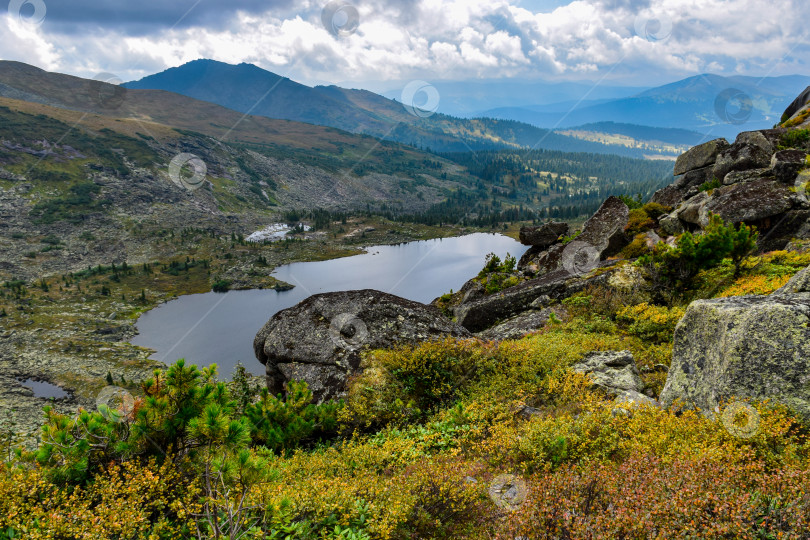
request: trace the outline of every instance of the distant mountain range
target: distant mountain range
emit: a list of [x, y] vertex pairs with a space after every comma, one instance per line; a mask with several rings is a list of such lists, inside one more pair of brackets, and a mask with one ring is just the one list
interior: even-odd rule
[[357, 134], [365, 134], [439, 152], [459, 152], [510, 147], [534, 147], [557, 150], [619, 154], [631, 157], [643, 157], [641, 152], [618, 145], [614, 147], [559, 134], [524, 123], [497, 119], [465, 119], [404, 106], [401, 102], [368, 91], [328, 86], [308, 87], [250, 64], [233, 65], [211, 60], [197, 60], [136, 81], [123, 84], [125, 88], [163, 90], [210, 102], [247, 114], [333, 127]]
[[[681, 144], [694, 144], [708, 137], [735, 137], [740, 131], [770, 127], [777, 122], [783, 110], [801, 90], [810, 84], [810, 77], [792, 76], [759, 78], [700, 75], [655, 88], [597, 86], [580, 83], [544, 83], [532, 81], [435, 82], [442, 109], [472, 119], [439, 114], [411, 114], [401, 102], [401, 90], [376, 94], [370, 91], [328, 86], [309, 87], [250, 64], [233, 65], [210, 60], [197, 60], [124, 85], [133, 89], [160, 89], [215, 103], [243, 113], [328, 126], [441, 151], [465, 151], [507, 146], [528, 146], [558, 150], [603, 152], [642, 157], [642, 152], [620, 145], [606, 144], [571, 136], [571, 129], [589, 131], [598, 123], [600, 132], [610, 126], [604, 122], [648, 127], [633, 130], [636, 140], [643, 132], [643, 142], [660, 141]], [[673, 132], [657, 132], [657, 128], [689, 130], [672, 140]], [[512, 102], [514, 106], [480, 110], [495, 102]], [[522, 125], [483, 121], [479, 118], [515, 121]]]
[[738, 76], [726, 77], [704, 74], [647, 90], [633, 96], [594, 102], [570, 102], [542, 105], [498, 108], [485, 111], [481, 115], [496, 118], [518, 120], [540, 127], [556, 129], [597, 122], [622, 122], [654, 127], [679, 128], [700, 132], [708, 137], [722, 136], [732, 138], [741, 131], [768, 128], [779, 122], [782, 112], [799, 93], [810, 84], [810, 77], [796, 75], [764, 78]]
[[[507, 80], [459, 81], [430, 81], [437, 90], [440, 97], [438, 111], [445, 114], [467, 118], [483, 116], [482, 112], [507, 105], [514, 107], [543, 107], [566, 102], [565, 110], [581, 99], [588, 99], [582, 103], [591, 104], [632, 96], [649, 89], [646, 87], [637, 87], [596, 85], [592, 83], [570, 82], [551, 83], [540, 80], [535, 81]], [[408, 82], [404, 81], [386, 91], [379, 92], [384, 96], [396, 100], [401, 100], [402, 90]]]

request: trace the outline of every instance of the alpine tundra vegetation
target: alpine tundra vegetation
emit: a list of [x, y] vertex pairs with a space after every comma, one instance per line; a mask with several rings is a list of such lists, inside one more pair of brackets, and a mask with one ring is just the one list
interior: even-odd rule
[[[719, 185], [703, 191], [681, 177], [644, 205], [631, 197], [611, 198], [574, 234], [558, 223], [523, 228], [519, 238], [538, 247], [519, 262], [490, 255], [483, 270], [460, 290], [425, 306], [371, 290], [316, 296], [273, 317], [256, 337], [255, 351], [268, 370], [267, 389], [240, 372], [231, 382], [218, 381], [216, 366], [199, 368], [182, 360], [138, 383], [127, 383], [131, 404], [123, 398], [69, 415], [47, 406], [37, 448], [16, 445], [13, 430], [5, 432], [0, 480], [0, 535], [4, 538], [673, 538], [803, 538], [810, 534], [810, 450], [807, 383], [810, 254], [805, 223], [810, 208], [803, 194], [803, 165], [784, 177], [778, 164], [785, 151], [810, 152], [802, 126], [741, 134], [733, 145], [711, 142], [681, 157], [675, 170], [689, 176], [692, 167], [723, 169]], [[758, 184], [784, 204], [723, 195], [728, 191]], [[21, 293], [22, 285], [6, 284], [9, 294], [38, 297], [54, 286], [43, 283], [37, 292]], [[138, 268], [90, 269], [97, 274], [155, 271]], [[734, 172], [754, 169], [757, 178], [738, 182]], [[352, 312], [353, 319], [334, 324], [336, 312]], [[363, 339], [349, 344], [363, 321]], [[772, 155], [748, 160], [766, 146]], [[330, 340], [330, 327], [343, 338]]]
[[796, 0], [445, 0], [199, 1], [11, 0], [0, 16], [0, 540], [529, 540], [810, 539], [810, 76], [804, 76], [810, 3]]

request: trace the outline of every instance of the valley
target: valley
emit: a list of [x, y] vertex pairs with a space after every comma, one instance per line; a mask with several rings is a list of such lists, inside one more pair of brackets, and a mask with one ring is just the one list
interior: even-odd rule
[[[773, 127], [783, 100], [808, 78], [694, 76], [658, 87], [606, 86], [599, 90], [579, 82], [514, 89], [513, 102], [484, 116], [443, 114], [371, 92], [328, 84], [308, 86], [245, 62], [236, 64], [198, 59], [122, 85], [53, 72], [15, 61], [0, 61], [0, 479], [0, 540], [63, 538], [240, 538], [302, 540], [717, 538], [803, 538], [810, 534], [810, 430], [810, 361], [810, 97]], [[711, 118], [706, 105], [729, 84], [739, 85], [757, 103], [744, 123]], [[343, 10], [347, 26], [323, 19], [326, 34], [343, 51], [361, 43], [354, 6], [332, 3], [323, 11]], [[480, 94], [453, 109], [467, 112], [497, 100]], [[486, 46], [503, 47], [501, 32], [491, 31]], [[497, 80], [469, 87], [505, 89]], [[583, 107], [568, 108], [579, 91]]]

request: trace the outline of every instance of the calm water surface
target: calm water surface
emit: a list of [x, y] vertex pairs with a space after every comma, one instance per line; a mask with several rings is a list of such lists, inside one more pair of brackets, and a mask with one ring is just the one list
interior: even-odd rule
[[502, 258], [508, 253], [520, 257], [528, 248], [510, 238], [500, 235], [480, 233], [461, 237], [414, 242], [393, 246], [376, 246], [368, 248], [365, 254], [328, 261], [297, 263], [279, 267], [272, 276], [296, 286], [290, 291], [261, 290], [231, 291], [223, 294], [209, 293], [183, 296], [160, 306], [142, 315], [137, 324], [138, 334], [131, 343], [158, 351], [151, 357], [170, 364], [180, 357], [200, 366], [218, 364], [220, 375], [229, 375], [239, 361], [252, 373], [262, 375], [265, 369], [254, 357], [252, 343], [256, 333], [273, 314], [318, 293], [371, 288], [425, 303], [451, 290], [457, 290], [482, 268], [486, 253], [494, 252]]
[[44, 381], [38, 381], [29, 379], [21, 381], [22, 385], [32, 389], [36, 398], [50, 398], [59, 399], [68, 397], [67, 392], [60, 387], [51, 383]]

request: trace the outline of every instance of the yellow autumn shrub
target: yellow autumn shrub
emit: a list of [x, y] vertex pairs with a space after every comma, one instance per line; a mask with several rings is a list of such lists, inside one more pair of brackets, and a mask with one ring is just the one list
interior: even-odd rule
[[643, 339], [659, 342], [666, 342], [672, 340], [675, 327], [685, 312], [684, 308], [676, 307], [657, 306], [645, 302], [640, 304], [626, 307], [618, 312], [617, 320], [625, 324], [629, 333]]
[[190, 537], [195, 529], [193, 516], [200, 511], [199, 488], [185, 479], [176, 465], [167, 460], [161, 465], [152, 460], [142, 465], [132, 461], [119, 465], [113, 464], [96, 476], [90, 486], [69, 488], [54, 485], [47, 480], [41, 469], [15, 468], [0, 465], [0, 530], [13, 538], [37, 539], [70, 538], [172, 539]]
[[717, 295], [719, 297], [726, 297], [748, 295], [767, 295], [772, 293], [786, 284], [790, 280], [791, 275], [769, 276], [763, 275], [741, 276], [730, 286], [726, 288]]

